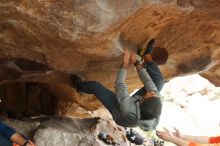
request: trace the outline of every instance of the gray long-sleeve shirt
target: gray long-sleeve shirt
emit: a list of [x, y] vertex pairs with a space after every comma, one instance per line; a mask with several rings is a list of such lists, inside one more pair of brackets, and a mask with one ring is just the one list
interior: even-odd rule
[[[127, 69], [122, 68], [118, 71], [115, 84], [116, 90], [116, 97], [118, 101], [118, 105], [114, 108], [112, 114], [114, 119], [117, 124], [126, 127], [130, 127], [141, 126], [139, 127], [145, 130], [154, 130], [158, 124], [159, 122], [159, 117], [154, 119], [146, 120], [140, 120], [140, 111], [138, 99], [139, 100], [143, 97], [136, 95], [138, 96], [131, 96], [129, 95], [127, 85], [125, 84], [126, 70]], [[139, 77], [144, 85], [146, 91], [152, 91], [152, 90], [156, 92], [159, 97], [160, 95], [154, 83], [144, 68], [138, 71], [138, 73]]]

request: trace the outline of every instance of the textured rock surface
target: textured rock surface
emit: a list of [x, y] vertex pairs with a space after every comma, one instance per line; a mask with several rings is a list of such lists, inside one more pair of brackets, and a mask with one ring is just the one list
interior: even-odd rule
[[[168, 60], [166, 64], [159, 66], [167, 79], [177, 76], [195, 73], [199, 73], [208, 79], [216, 85], [220, 85], [219, 74], [220, 76], [219, 59], [220, 53], [219, 48], [220, 36], [220, 18], [220, 4], [218, 0], [119, 0], [112, 0], [108, 1], [98, 0], [89, 1], [75, 0], [67, 0], [63, 1], [57, 0], [1, 0], [0, 5], [0, 81], [2, 84], [18, 82], [33, 82], [38, 84], [45, 89], [51, 89], [49, 93], [55, 97], [61, 97], [67, 101], [79, 104], [74, 96], [75, 92], [73, 88], [69, 89], [70, 81], [69, 83], [68, 73], [73, 73], [91, 80], [96, 80], [100, 81], [112, 89], [117, 69], [120, 64], [122, 50], [125, 45], [119, 43], [119, 36], [126, 40], [133, 42], [137, 47], [146, 46], [145, 42], [153, 37], [156, 38], [156, 46], [166, 48], [169, 54]], [[137, 76], [133, 68], [129, 68], [127, 81], [130, 90], [134, 89], [141, 86], [140, 81], [137, 81]], [[35, 110], [32, 114], [40, 114], [43, 108]], [[56, 89], [62, 89], [59, 93]], [[66, 110], [61, 108], [61, 112]]]
[[[104, 145], [103, 142], [99, 141], [97, 136], [101, 130], [112, 135], [120, 141], [122, 145], [127, 145], [125, 136], [122, 129], [118, 129], [115, 124], [114, 126], [116, 127], [112, 127], [113, 124], [105, 121], [100, 121], [97, 119], [83, 119], [85, 120], [76, 119], [74, 120], [66, 118], [55, 118], [48, 120], [47, 120], [43, 122], [42, 123], [38, 129], [35, 134], [35, 140], [37, 145], [42, 146], [48, 145], [52, 146], [59, 145], [71, 146], [76, 145], [83, 146], [92, 145], [96, 146], [101, 145], [99, 146]], [[109, 127], [107, 128], [104, 127]]]
[[104, 132], [112, 136], [116, 141], [120, 143], [120, 145], [125, 146], [129, 145], [129, 141], [126, 139], [125, 132], [124, 128], [116, 125], [112, 120], [106, 120], [98, 118], [88, 118], [84, 119], [72, 118], [68, 118], [59, 116], [51, 116], [49, 117], [40, 117], [36, 118], [31, 121], [23, 121], [13, 120], [7, 119], [5, 122], [9, 125], [14, 128], [21, 133], [32, 139], [36, 144], [38, 146], [58, 146], [56, 145], [63, 146], [100, 146], [107, 145], [98, 138], [99, 132]]

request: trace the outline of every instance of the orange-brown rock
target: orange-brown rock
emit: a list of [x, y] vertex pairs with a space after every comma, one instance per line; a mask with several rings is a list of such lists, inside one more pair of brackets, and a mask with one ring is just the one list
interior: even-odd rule
[[[167, 80], [177, 76], [198, 73], [209, 80], [216, 85], [220, 85], [219, 75], [220, 75], [219, 61], [220, 55], [219, 47], [220, 41], [220, 4], [218, 0], [115, 0], [106, 1], [100, 0], [87, 1], [73, 0], [1, 0], [0, 7], [0, 83], [5, 85], [18, 83], [30, 83], [37, 84], [55, 98], [62, 96], [62, 99], [84, 105], [74, 98], [75, 92], [67, 86], [72, 87], [68, 74], [72, 73], [90, 80], [96, 80], [101, 82], [108, 87], [113, 90], [115, 77], [117, 70], [120, 65], [123, 47], [127, 47], [124, 43], [120, 43], [121, 38], [132, 43], [138, 47], [146, 46], [146, 42], [151, 38], [156, 38], [156, 46], [166, 49], [169, 55], [167, 63], [159, 66]], [[141, 84], [134, 69], [129, 67], [127, 81], [130, 91], [141, 86]], [[157, 55], [157, 59], [160, 60], [161, 54]], [[56, 89], [61, 89], [58, 93]]]

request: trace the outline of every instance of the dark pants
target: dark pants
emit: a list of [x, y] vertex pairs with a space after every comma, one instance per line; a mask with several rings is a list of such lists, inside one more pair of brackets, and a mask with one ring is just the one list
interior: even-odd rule
[[0, 120], [0, 146], [12, 146], [12, 142], [10, 140], [11, 137], [15, 132], [16, 131], [4, 123]]
[[[84, 92], [90, 94], [94, 94], [102, 103], [109, 111], [111, 113], [115, 105], [117, 105], [117, 103], [116, 94], [110, 90], [108, 89], [100, 83], [96, 81], [89, 81], [87, 82], [82, 82], [77, 84], [77, 89], [82, 92]], [[155, 84], [159, 92], [161, 90], [164, 84], [164, 79], [159, 69], [155, 63], [153, 62], [147, 62], [144, 66], [144, 67]], [[143, 86], [141, 89], [137, 91], [134, 95], [138, 95], [143, 96], [146, 92]]]
[[0, 134], [0, 146], [12, 146], [12, 142], [11, 141], [7, 139], [3, 136]]

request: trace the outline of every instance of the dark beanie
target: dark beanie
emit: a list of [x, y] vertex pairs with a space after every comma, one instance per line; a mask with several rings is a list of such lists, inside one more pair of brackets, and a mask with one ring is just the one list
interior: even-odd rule
[[152, 97], [145, 99], [140, 105], [141, 119], [151, 119], [159, 117], [161, 115], [162, 105], [161, 99], [158, 97]]

